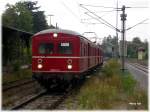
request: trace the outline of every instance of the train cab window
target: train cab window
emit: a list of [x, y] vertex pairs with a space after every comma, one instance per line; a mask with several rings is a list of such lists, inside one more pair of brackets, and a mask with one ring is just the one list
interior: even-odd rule
[[66, 43], [59, 43], [58, 48], [58, 53], [63, 54], [72, 54], [72, 44], [68, 42], [64, 42]]
[[41, 45], [40, 43], [39, 49], [39, 53], [42, 54], [53, 54], [54, 49], [53, 51], [54, 45], [51, 43], [42, 43]]

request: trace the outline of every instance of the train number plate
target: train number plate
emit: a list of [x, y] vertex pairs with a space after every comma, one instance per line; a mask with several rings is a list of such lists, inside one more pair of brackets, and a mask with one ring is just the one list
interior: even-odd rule
[[57, 72], [55, 71], [60, 71], [60, 69], [50, 69], [50, 71]]

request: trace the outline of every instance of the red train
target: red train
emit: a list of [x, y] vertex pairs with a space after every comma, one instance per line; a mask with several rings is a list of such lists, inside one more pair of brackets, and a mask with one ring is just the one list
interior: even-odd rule
[[73, 31], [68, 30], [56, 29], [47, 29], [49, 30], [44, 30], [37, 33], [32, 37], [32, 67], [33, 77], [35, 77], [39, 82], [43, 84], [47, 83], [49, 84], [56, 81], [60, 82], [66, 80], [66, 81], [70, 81], [74, 79], [75, 78], [79, 78], [83, 76], [85, 72], [86, 72], [90, 69], [99, 65], [102, 65], [103, 61], [103, 58], [102, 51], [99, 45], [97, 45], [79, 34]]

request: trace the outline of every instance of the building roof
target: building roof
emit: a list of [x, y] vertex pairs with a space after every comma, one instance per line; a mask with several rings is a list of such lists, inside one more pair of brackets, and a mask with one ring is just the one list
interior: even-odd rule
[[142, 47], [140, 47], [139, 46], [138, 51], [144, 51], [146, 50]]
[[74, 35], [82, 35], [74, 31], [62, 29], [47, 29], [42, 31], [41, 31], [35, 34], [34, 35], [34, 36], [42, 34], [51, 33], [62, 33]]

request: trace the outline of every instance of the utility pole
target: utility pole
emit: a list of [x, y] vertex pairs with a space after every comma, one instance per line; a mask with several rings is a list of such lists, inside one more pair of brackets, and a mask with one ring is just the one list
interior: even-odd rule
[[121, 16], [122, 26], [122, 32], [121, 30], [122, 36], [122, 51], [121, 55], [122, 61], [122, 70], [124, 73], [125, 67], [125, 23], [127, 15], [126, 13], [125, 15], [125, 8], [127, 8], [123, 5], [121, 9], [122, 13], [120, 16]]
[[[115, 57], [117, 60], [118, 56], [118, 51], [119, 53], [118, 48], [118, 31], [116, 29], [116, 36], [115, 45], [116, 43], [115, 48]], [[117, 8], [116, 15], [116, 28], [118, 28], [118, 0], [117, 1], [116, 8], [117, 6], [116, 10]]]
[[50, 25], [49, 26], [53, 25], [51, 23], [51, 17], [55, 15], [48, 15], [50, 18]]

